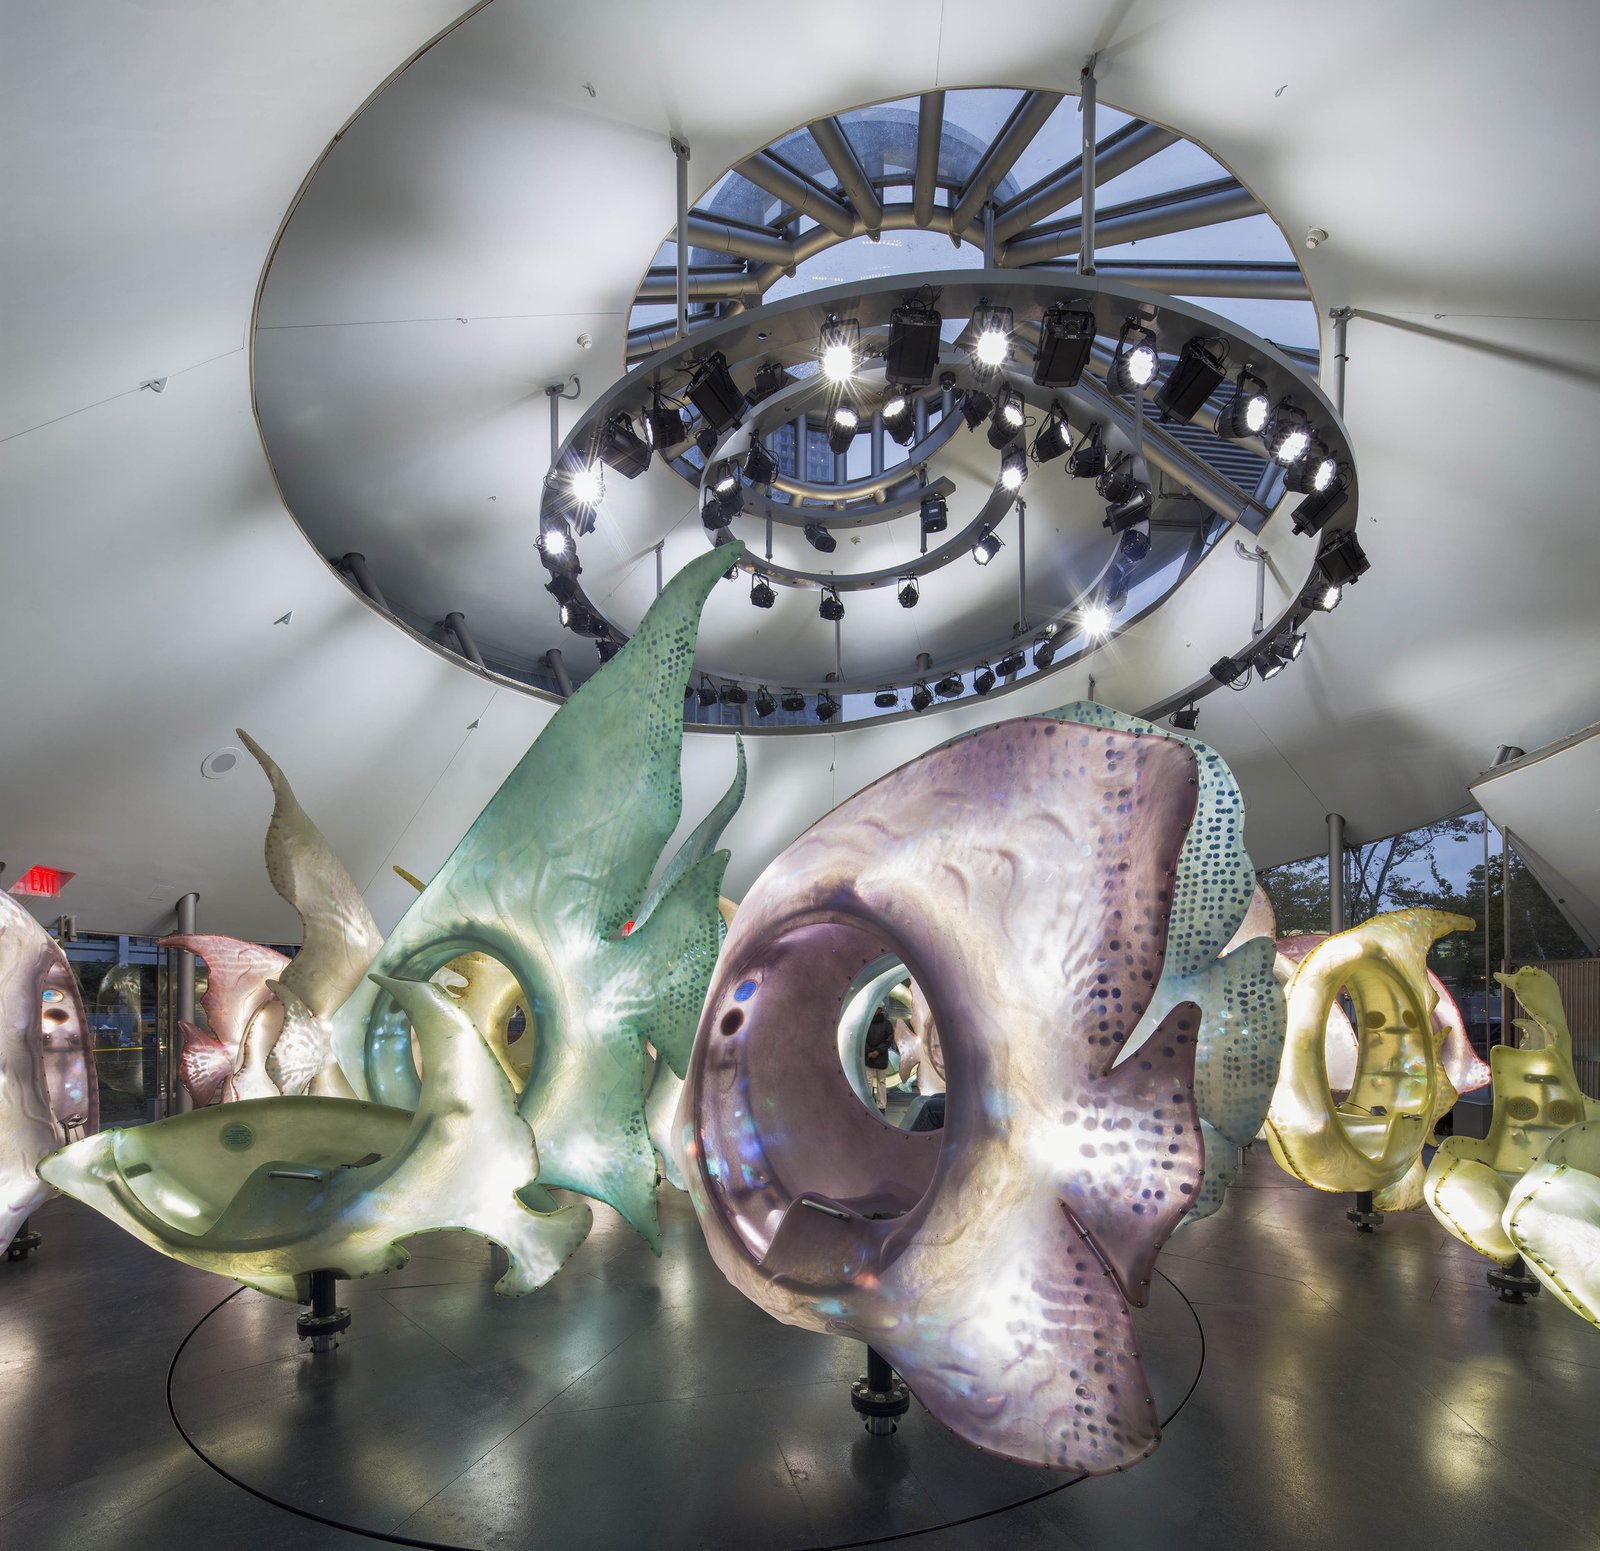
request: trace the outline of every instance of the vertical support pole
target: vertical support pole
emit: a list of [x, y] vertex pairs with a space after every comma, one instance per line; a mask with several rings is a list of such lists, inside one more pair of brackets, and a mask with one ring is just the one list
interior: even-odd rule
[[1489, 824], [1488, 816], [1485, 811], [1482, 815], [1483, 821], [1483, 903], [1484, 943], [1484, 983], [1483, 1002], [1484, 1046], [1486, 1054], [1492, 1042], [1490, 1035], [1490, 987], [1492, 979], [1492, 953]]
[[982, 235], [984, 268], [989, 269], [995, 268], [994, 225], [995, 209], [992, 201], [986, 201], [982, 209]]
[[445, 616], [445, 625], [457, 641], [461, 654], [477, 667], [486, 670], [486, 664], [478, 648], [462, 613], [458, 611], [452, 611]]
[[1028, 615], [1026, 599], [1027, 574], [1026, 569], [1026, 502], [1019, 499], [1017, 505], [1018, 597], [1019, 631], [1025, 632], [1028, 628]]
[[386, 612], [391, 612], [383, 594], [370, 573], [364, 554], [353, 552], [343, 555], [341, 563], [364, 596]]
[[[174, 1114], [192, 1107], [178, 1079], [179, 1061], [183, 1038], [178, 1022], [193, 1023], [195, 1015], [195, 955], [181, 949], [174, 957], [173, 971], [175, 978], [174, 1021], [169, 1033], [166, 1070], [167, 1113]], [[177, 933], [190, 936], [196, 932], [198, 893], [191, 891], [181, 896], [176, 905]]]
[[874, 411], [871, 426], [871, 457], [870, 472], [874, 477], [883, 473], [885, 454], [884, 439], [885, 435], [881, 409]]
[[655, 582], [656, 594], [658, 598], [664, 589], [664, 539], [654, 547], [655, 561]]
[[1328, 866], [1330, 933], [1336, 934], [1345, 930], [1344, 865], [1345, 835], [1345, 820], [1341, 814], [1331, 813], [1327, 815], [1328, 837]]
[[[1513, 843], [1512, 832], [1507, 828], [1502, 828], [1501, 885], [1502, 973], [1509, 975], [1512, 969], [1512, 956], [1510, 952], [1511, 920], [1511, 863]], [[1501, 990], [1501, 1044], [1515, 1044], [1512, 1033], [1511, 991], [1502, 983]]]
[[1096, 83], [1094, 72], [1097, 55], [1089, 58], [1080, 75], [1081, 155], [1080, 237], [1077, 269], [1080, 275], [1094, 275], [1096, 152]]
[[1335, 407], [1342, 419], [1345, 403], [1345, 382], [1347, 355], [1346, 347], [1347, 327], [1351, 312], [1349, 307], [1330, 309], [1330, 317], [1333, 322], [1334, 342], [1334, 361], [1333, 394]]
[[[774, 520], [770, 508], [766, 517], [765, 530], [765, 558], [770, 561], [773, 556], [773, 540]], [[659, 549], [658, 552], [658, 595], [660, 590], [659, 579]]]
[[675, 238], [676, 260], [676, 327], [679, 340], [687, 337], [688, 291], [687, 269], [689, 245], [687, 231], [688, 197], [688, 177], [690, 149], [687, 144], [674, 137], [671, 142], [676, 161], [676, 215]]
[[549, 405], [549, 439], [550, 445], [549, 468], [551, 475], [555, 474], [559, 453], [560, 440], [559, 419], [559, 401], [563, 395], [561, 384], [545, 388], [546, 394]]
[[1252, 640], [1259, 638], [1264, 632], [1265, 577], [1268, 557], [1264, 549], [1258, 545], [1247, 549], [1241, 540], [1236, 539], [1234, 545], [1236, 554], [1255, 565], [1257, 569], [1255, 611], [1252, 627]]
[[545, 661], [556, 680], [559, 690], [564, 697], [570, 698], [573, 692], [573, 687], [565, 666], [560, 649], [552, 648], [545, 655]]

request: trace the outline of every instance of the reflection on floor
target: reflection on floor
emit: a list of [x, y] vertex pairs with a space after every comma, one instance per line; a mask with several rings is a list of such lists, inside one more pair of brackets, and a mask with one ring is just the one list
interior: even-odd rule
[[[799, 1547], [866, 1539], [983, 1510], [1051, 1486], [1052, 1478], [985, 1458], [957, 1443], [916, 1410], [896, 1438], [868, 1439], [849, 1411], [845, 1388], [861, 1366], [859, 1345], [779, 1328], [731, 1293], [707, 1258], [682, 1197], [663, 1198], [667, 1248], [659, 1262], [610, 1215], [553, 1286], [517, 1304], [493, 1298], [491, 1260], [476, 1241], [449, 1234], [420, 1239], [405, 1273], [340, 1289], [357, 1320], [339, 1353], [315, 1362], [297, 1349], [291, 1308], [245, 1292], [208, 1323], [183, 1356], [173, 1393], [181, 1416], [206, 1450], [243, 1479], [312, 1511], [424, 1540], [493, 1547]], [[1483, 1281], [1484, 1263], [1420, 1213], [1392, 1217], [1372, 1236], [1351, 1231], [1342, 1199], [1314, 1194], [1255, 1158], [1220, 1214], [1178, 1236], [1161, 1260], [1205, 1324], [1205, 1366], [1194, 1395], [1147, 1464], [968, 1525], [897, 1542], [936, 1548], [1281, 1548], [1538, 1546], [1541, 1551], [1591, 1551], [1600, 1540], [1600, 1460], [1592, 1423], [1600, 1397], [1600, 1336], [1546, 1297], [1520, 1308], [1498, 1303]], [[43, 1250], [0, 1271], [0, 1544], [35, 1551], [169, 1546], [284, 1551], [374, 1544], [269, 1507], [221, 1479], [190, 1453], [166, 1416], [164, 1380], [174, 1347], [229, 1285], [158, 1257], [77, 1204], [59, 1200], [37, 1215]], [[1199, 1358], [1193, 1322], [1177, 1296], [1163, 1290], [1140, 1329], [1163, 1410], [1180, 1399]]]

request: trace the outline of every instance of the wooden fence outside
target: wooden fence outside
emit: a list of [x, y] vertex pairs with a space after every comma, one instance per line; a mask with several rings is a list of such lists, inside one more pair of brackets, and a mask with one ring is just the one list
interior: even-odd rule
[[[1560, 989], [1568, 1025], [1572, 1035], [1574, 1064], [1580, 1087], [1590, 1097], [1600, 1098], [1600, 957], [1581, 960], [1546, 962], [1535, 965], [1549, 973]], [[1514, 997], [1513, 1016], [1527, 1016], [1526, 1011]]]

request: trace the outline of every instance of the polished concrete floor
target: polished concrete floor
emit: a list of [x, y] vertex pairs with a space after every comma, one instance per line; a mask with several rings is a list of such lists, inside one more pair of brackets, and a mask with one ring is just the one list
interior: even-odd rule
[[[491, 1256], [464, 1235], [421, 1238], [404, 1273], [340, 1288], [357, 1321], [338, 1353], [315, 1360], [299, 1349], [290, 1307], [246, 1291], [206, 1321], [179, 1359], [171, 1390], [178, 1417], [216, 1464], [259, 1490], [315, 1514], [419, 1542], [469, 1547], [794, 1548], [897, 1539], [935, 1551], [969, 1548], [1492, 1548], [1593, 1551], [1600, 1539], [1600, 1334], [1545, 1297], [1521, 1308], [1498, 1303], [1482, 1279], [1486, 1265], [1419, 1214], [1390, 1217], [1377, 1235], [1357, 1235], [1343, 1219], [1344, 1201], [1303, 1190], [1258, 1157], [1220, 1215], [1175, 1237], [1161, 1265], [1194, 1307], [1161, 1285], [1140, 1328], [1159, 1403], [1169, 1412], [1199, 1378], [1155, 1456], [1135, 1470], [1040, 1496], [1056, 1479], [976, 1454], [915, 1409], [895, 1438], [870, 1439], [849, 1412], [846, 1390], [862, 1348], [776, 1325], [731, 1292], [709, 1261], [682, 1196], [663, 1194], [667, 1250], [659, 1261], [603, 1210], [590, 1240], [551, 1287], [512, 1303], [493, 1297]], [[0, 1267], [0, 1546], [105, 1551], [152, 1546], [284, 1551], [374, 1543], [272, 1506], [231, 1484], [190, 1451], [167, 1413], [167, 1369], [182, 1338], [228, 1291], [228, 1284], [158, 1257], [74, 1202], [57, 1201], [36, 1216], [46, 1244], [26, 1261]]]

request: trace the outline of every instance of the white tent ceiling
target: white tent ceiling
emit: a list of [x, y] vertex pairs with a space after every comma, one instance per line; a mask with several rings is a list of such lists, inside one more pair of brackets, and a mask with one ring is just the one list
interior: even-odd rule
[[[1103, 98], [1182, 129], [1217, 152], [1295, 233], [1319, 224], [1331, 239], [1301, 259], [1320, 304], [1354, 306], [1346, 417], [1362, 463], [1362, 538], [1374, 566], [1290, 673], [1204, 704], [1201, 726], [1244, 781], [1252, 852], [1262, 865], [1318, 848], [1325, 811], [1342, 810], [1359, 839], [1457, 808], [1499, 742], [1537, 748], [1596, 721], [1600, 664], [1592, 585], [1600, 552], [1585, 454], [1600, 405], [1600, 211], [1589, 196], [1600, 13], [1579, 1], [1515, 11], [1486, 3], [1350, 4], [1333, 13], [1243, 5], [1015, 3], [1001, 25], [975, 0], [768, 8], [754, 31], [746, 5], [498, 1], [463, 25], [503, 29], [524, 68], [516, 111], [549, 152], [506, 197], [535, 198], [550, 167], [587, 165], [606, 144], [658, 146], [662, 177], [618, 196], [602, 182], [552, 220], [540, 249], [452, 262], [470, 242], [448, 207], [395, 211], [372, 188], [374, 243], [396, 219], [438, 231], [439, 263], [395, 295], [344, 296], [330, 318], [384, 320], [539, 313], [485, 351], [532, 386], [618, 359], [632, 285], [586, 263], [590, 243], [647, 257], [672, 221], [670, 133], [684, 135], [710, 174], [817, 113], [938, 85], [1001, 83], [1072, 89], [1085, 54], [1099, 48]], [[453, 664], [378, 618], [330, 573], [282, 510], [252, 419], [245, 344], [255, 290], [276, 232], [309, 168], [369, 94], [463, 8], [424, 1], [84, 5], [8, 9], [0, 48], [6, 145], [0, 488], [4, 525], [0, 851], [8, 880], [35, 863], [77, 872], [59, 904], [88, 929], [164, 929], [177, 893], [199, 889], [204, 927], [282, 941], [295, 930], [259, 865], [266, 787], [250, 770], [206, 782], [199, 762], [243, 724], [275, 754], [386, 920], [405, 902], [387, 864], [434, 867], [546, 717], [549, 707]], [[802, 825], [869, 778], [964, 727], [1082, 693], [1077, 669], [1035, 704], [1022, 694], [885, 728], [752, 740], [752, 794], [733, 831], [735, 894]], [[1249, 617], [1250, 568], [1219, 553], [1204, 591], [1180, 596], [1196, 677], [1221, 626]], [[720, 792], [732, 756], [725, 736], [694, 735], [685, 762], [691, 809]], [[1136, 710], [1142, 644], [1134, 639], [1092, 661], [1102, 697]], [[436, 111], [467, 111], [478, 83], [442, 72]]]

